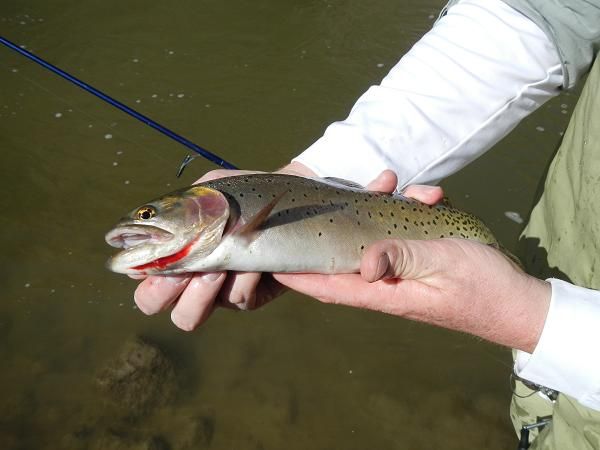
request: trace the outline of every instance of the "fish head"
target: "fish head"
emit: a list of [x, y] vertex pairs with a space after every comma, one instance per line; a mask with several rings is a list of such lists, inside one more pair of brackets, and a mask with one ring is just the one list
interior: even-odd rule
[[204, 257], [209, 254], [219, 245], [230, 214], [229, 204], [224, 194], [217, 190], [202, 186], [193, 186], [149, 202], [133, 210], [120, 220], [118, 224], [106, 234], [105, 239], [110, 246], [124, 249], [110, 258], [106, 266], [114, 272], [129, 274], [147, 274], [178, 273], [185, 272], [190, 260]]

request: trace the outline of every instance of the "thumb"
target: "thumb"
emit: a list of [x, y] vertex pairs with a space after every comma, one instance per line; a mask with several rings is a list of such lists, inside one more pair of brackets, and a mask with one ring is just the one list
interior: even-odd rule
[[364, 281], [373, 282], [379, 280], [392, 278], [411, 279], [417, 279], [432, 271], [438, 261], [435, 250], [435, 242], [431, 241], [401, 240], [387, 240], [376, 242], [369, 246], [362, 257], [360, 271]]
[[398, 181], [396, 174], [390, 170], [384, 170], [373, 180], [368, 184], [366, 188], [371, 191], [374, 191], [390, 193], [396, 189]]

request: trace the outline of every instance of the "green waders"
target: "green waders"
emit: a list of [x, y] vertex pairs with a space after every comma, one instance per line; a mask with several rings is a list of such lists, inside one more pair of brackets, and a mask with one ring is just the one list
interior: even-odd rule
[[[600, 269], [595, 273], [596, 264], [600, 262], [600, 57], [594, 64], [558, 151], [549, 168], [542, 195], [532, 212], [530, 221], [521, 238], [525, 251], [525, 263], [530, 273], [541, 278], [556, 277], [587, 288], [600, 290]], [[553, 421], [541, 430], [531, 445], [530, 449], [574, 450], [587, 449], [600, 449], [600, 412], [585, 407], [569, 396], [560, 394], [554, 403], [543, 398], [518, 381], [511, 404], [511, 418], [518, 432], [523, 425], [538, 422], [540, 418], [551, 415]]]

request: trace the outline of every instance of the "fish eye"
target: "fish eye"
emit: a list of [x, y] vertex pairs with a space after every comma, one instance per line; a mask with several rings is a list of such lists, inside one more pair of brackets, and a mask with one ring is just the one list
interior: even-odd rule
[[154, 207], [150, 206], [144, 206], [140, 208], [139, 208], [135, 214], [136, 218], [142, 220], [147, 220], [155, 216], [156, 215], [156, 211]]

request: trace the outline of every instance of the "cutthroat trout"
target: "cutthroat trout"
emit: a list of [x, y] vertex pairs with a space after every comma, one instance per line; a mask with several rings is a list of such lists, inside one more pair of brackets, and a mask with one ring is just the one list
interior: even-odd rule
[[414, 239], [465, 238], [498, 247], [498, 243], [488, 228], [477, 217], [444, 204], [427, 205], [400, 195], [372, 192], [343, 180], [306, 178], [280, 174], [253, 174], [216, 179], [173, 192], [133, 210], [106, 235], [107, 244], [125, 249], [108, 260], [107, 267], [114, 272], [133, 274], [167, 274], [225, 270], [271, 272], [351, 273], [359, 272], [361, 255], [367, 246], [374, 241], [390, 238]]

